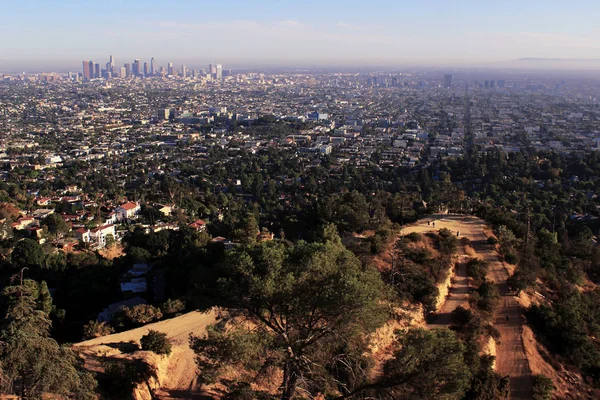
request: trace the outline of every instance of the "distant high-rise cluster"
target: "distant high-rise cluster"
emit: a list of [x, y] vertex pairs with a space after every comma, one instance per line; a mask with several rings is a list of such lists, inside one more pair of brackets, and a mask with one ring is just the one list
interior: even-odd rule
[[83, 61], [83, 67], [82, 76], [84, 81], [101, 78], [107, 79], [116, 78], [129, 78], [159, 76], [178, 76], [182, 78], [191, 78], [195, 79], [200, 78], [220, 80], [228, 76], [232, 76], [232, 71], [229, 69], [223, 69], [222, 64], [209, 64], [208, 70], [188, 69], [186, 65], [182, 65], [180, 70], [176, 70], [172, 62], [168, 63], [166, 68], [163, 66], [158, 67], [154, 58], [151, 58], [150, 63], [146, 62], [141, 63], [140, 59], [136, 59], [131, 63], [124, 63], [122, 67], [116, 66], [112, 54], [107, 62], [101, 70], [100, 64], [92, 61]]
[[452, 82], [453, 78], [452, 74], [445, 74], [444, 77], [443, 82], [443, 86], [446, 88], [451, 88], [452, 86]]

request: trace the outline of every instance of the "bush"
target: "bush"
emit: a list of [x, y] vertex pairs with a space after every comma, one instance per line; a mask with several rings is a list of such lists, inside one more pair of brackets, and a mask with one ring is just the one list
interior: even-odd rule
[[370, 249], [371, 253], [376, 254], [380, 253], [384, 248], [385, 246], [385, 242], [383, 237], [378, 234], [376, 234], [370, 238]]
[[548, 400], [552, 399], [552, 394], [554, 390], [554, 386], [551, 379], [544, 375], [539, 374], [533, 376], [533, 400]]
[[141, 326], [161, 319], [163, 316], [162, 312], [156, 307], [146, 304], [140, 304], [130, 308], [124, 307], [117, 311], [114, 319], [114, 323], [117, 327], [124, 328], [129, 328]]
[[487, 273], [488, 267], [487, 263], [477, 258], [472, 258], [467, 262], [467, 266], [468, 276], [472, 277], [477, 284], [484, 281]]
[[493, 312], [500, 300], [500, 295], [497, 287], [494, 282], [484, 279], [481, 284], [472, 297], [478, 309], [487, 312]]
[[499, 242], [498, 241], [494, 236], [490, 236], [489, 238], [488, 236], [487, 243], [491, 245], [495, 245]]
[[171, 344], [168, 338], [166, 333], [161, 332], [153, 330], [149, 330], [148, 334], [143, 336], [140, 340], [141, 348], [146, 351], [151, 351], [157, 354], [171, 355], [172, 348]]
[[423, 265], [429, 260], [431, 259], [432, 255], [428, 249], [424, 247], [418, 247], [416, 248], [412, 248], [406, 249], [404, 256], [409, 260], [413, 261], [415, 263]]
[[515, 265], [517, 264], [517, 255], [513, 253], [506, 253], [504, 257], [504, 261], [508, 263], [508, 264]]
[[114, 329], [109, 325], [106, 322], [90, 321], [84, 325], [83, 330], [83, 339], [87, 340], [104, 336], [114, 333]]
[[179, 315], [185, 311], [186, 306], [185, 302], [179, 299], [173, 300], [169, 299], [161, 305], [160, 309], [165, 316], [169, 317], [173, 317]]
[[421, 241], [422, 237], [419, 233], [415, 232], [413, 232], [405, 236], [412, 242], [417, 242]]

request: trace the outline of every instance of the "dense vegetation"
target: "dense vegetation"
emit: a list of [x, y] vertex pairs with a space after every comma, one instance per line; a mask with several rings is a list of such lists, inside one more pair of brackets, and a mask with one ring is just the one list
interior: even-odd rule
[[[117, 188], [108, 177], [83, 183], [89, 193], [104, 191], [109, 199], [141, 192], [150, 200], [175, 202], [182, 210], [171, 219], [182, 225], [180, 230], [149, 233], [129, 228], [124, 241], [126, 256], [111, 261], [93, 252], [63, 254], [55, 249], [52, 239], [41, 245], [4, 226], [0, 246], [1, 260], [0, 279], [5, 287], [3, 341], [17, 347], [14, 334], [24, 329], [44, 354], [59, 355], [70, 378], [57, 383], [51, 375], [44, 376], [38, 388], [59, 393], [87, 392], [93, 385], [61, 343], [93, 337], [175, 315], [189, 309], [222, 305], [238, 311], [235, 317], [252, 322], [253, 330], [241, 325], [234, 331], [220, 325], [192, 342], [203, 368], [215, 370], [214, 374], [203, 373], [203, 379], [218, 379], [217, 368], [223, 360], [240, 364], [249, 372], [282, 371], [282, 398], [292, 398], [299, 387], [312, 393], [322, 391], [343, 396], [362, 396], [374, 392], [381, 397], [443, 395], [452, 398], [484, 398], [483, 392], [500, 397], [506, 390], [506, 382], [491, 371], [490, 360], [478, 356], [477, 340], [497, 334], [489, 324], [499, 296], [493, 285], [485, 279], [486, 264], [474, 259], [467, 266], [476, 288], [471, 299], [472, 310], [458, 309], [453, 316], [452, 330], [432, 333], [412, 332], [398, 338], [397, 365], [386, 364], [381, 379], [366, 379], [373, 362], [363, 357], [367, 334], [386, 321], [390, 307], [405, 302], [421, 303], [427, 311], [435, 308], [436, 284], [443, 279], [457, 243], [455, 237], [442, 231], [434, 238], [414, 236], [401, 238], [393, 250], [393, 269], [379, 272], [366, 264], [369, 255], [381, 252], [400, 226], [442, 207], [474, 213], [492, 223], [502, 258], [517, 267], [509, 285], [516, 291], [536, 290], [545, 300], [527, 310], [527, 317], [539, 340], [561, 361], [583, 373], [591, 385], [600, 385], [600, 352], [598, 343], [600, 295], [594, 286], [600, 282], [600, 247], [595, 240], [599, 227], [600, 158], [597, 153], [567, 155], [530, 152], [525, 146], [523, 151], [507, 154], [496, 150], [471, 152], [467, 157], [442, 159], [416, 170], [340, 164], [330, 155], [308, 169], [303, 160], [276, 148], [255, 156], [241, 151], [228, 169], [217, 161], [228, 155], [224, 149], [211, 149], [207, 155], [210, 166], [178, 165], [182, 171], [194, 172], [195, 178], [175, 180], [168, 176], [156, 177], [150, 185], [141, 184], [141, 176]], [[150, 262], [163, 274], [168, 302], [158, 304], [148, 292], [149, 305], [122, 311], [111, 325], [94, 322], [99, 311], [119, 298], [118, 279], [134, 262]], [[428, 388], [401, 362], [415, 356], [413, 346], [443, 348], [448, 358], [443, 364], [424, 351], [423, 364], [438, 367], [453, 376], [453, 384]], [[16, 209], [33, 207], [26, 182], [19, 182], [16, 170], [0, 188], [0, 213], [9, 223], [17, 217]], [[5, 392], [31, 391], [31, 377], [24, 377], [15, 352], [3, 352], [2, 368], [13, 384]], [[349, 252], [339, 239], [347, 234], [373, 230], [371, 238]], [[48, 237], [55, 240], [65, 234], [65, 227], [54, 217], [44, 221]], [[208, 233], [195, 232], [184, 225], [195, 218], [208, 220]], [[241, 244], [229, 252], [209, 236], [223, 236]], [[24, 269], [25, 276], [32, 279], [15, 288], [9, 278]], [[259, 243], [258, 231], [275, 233], [275, 241]], [[250, 390], [240, 381], [230, 386], [231, 393]], [[145, 209], [141, 221], [152, 221], [154, 209]], [[430, 241], [438, 256], [434, 257], [421, 242]], [[23, 362], [42, 362], [48, 358], [33, 359], [22, 356]], [[28, 309], [23, 307], [15, 298], [27, 298]], [[65, 174], [63, 186], [77, 175]], [[48, 288], [53, 288], [53, 301], [49, 300]]]

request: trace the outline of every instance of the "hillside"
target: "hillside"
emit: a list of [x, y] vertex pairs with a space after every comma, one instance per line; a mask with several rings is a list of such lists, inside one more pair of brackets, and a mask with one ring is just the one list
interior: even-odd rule
[[[192, 312], [170, 319], [151, 324], [131, 330], [93, 339], [75, 344], [73, 348], [84, 357], [86, 368], [95, 371], [101, 371], [99, 357], [104, 356], [120, 358], [140, 359], [155, 367], [157, 375], [150, 385], [152, 389], [156, 389], [156, 398], [164, 399], [175, 398], [192, 398], [199, 396], [195, 392], [196, 367], [193, 352], [189, 346], [188, 339], [190, 334], [199, 335], [205, 332], [207, 326], [216, 322], [217, 318], [217, 312], [213, 310], [207, 313]], [[168, 357], [160, 357], [148, 352], [137, 351], [132, 353], [127, 351], [132, 349], [131, 343], [138, 344], [141, 337], [151, 329], [166, 333], [173, 344], [172, 354]], [[143, 387], [135, 392], [136, 399], [151, 399], [148, 388]]]

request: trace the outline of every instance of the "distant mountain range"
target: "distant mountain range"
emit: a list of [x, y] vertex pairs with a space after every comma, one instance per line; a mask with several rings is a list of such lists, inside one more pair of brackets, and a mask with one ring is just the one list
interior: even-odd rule
[[540, 58], [528, 57], [502, 62], [492, 63], [487, 65], [488, 67], [532, 70], [568, 70], [591, 71], [600, 71], [600, 59], [574, 59], [552, 58]]
[[563, 62], [600, 62], [600, 59], [572, 59], [552, 58], [520, 58], [516, 61], [533, 61], [552, 62], [556, 62], [554, 61]]

